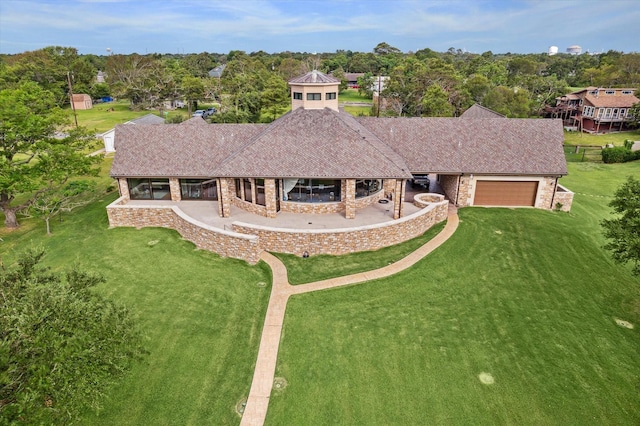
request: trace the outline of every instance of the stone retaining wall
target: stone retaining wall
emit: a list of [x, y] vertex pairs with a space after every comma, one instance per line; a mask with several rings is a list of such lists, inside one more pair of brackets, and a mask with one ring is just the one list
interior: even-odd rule
[[138, 228], [147, 227], [163, 227], [173, 229], [179, 232], [182, 237], [192, 242], [199, 248], [214, 252], [221, 256], [242, 259], [252, 264], [257, 263], [263, 250], [258, 243], [258, 237], [240, 234], [209, 226], [193, 219], [183, 213], [181, 209], [175, 206], [140, 206], [122, 205], [123, 196], [107, 207], [107, 210], [110, 226], [130, 226]]
[[568, 212], [571, 210], [573, 198], [574, 198], [574, 193], [562, 185], [558, 184], [553, 200], [553, 208], [556, 209], [558, 205], [558, 203], [561, 204], [560, 211]]
[[308, 230], [290, 229], [269, 227], [239, 222], [232, 223], [234, 231], [239, 233], [258, 236], [260, 246], [267, 251], [288, 253], [301, 255], [306, 251], [309, 255], [322, 254], [338, 255], [362, 251], [374, 250], [403, 242], [421, 235], [434, 225], [445, 220], [448, 212], [448, 201], [441, 201], [436, 203], [430, 203], [427, 207], [409, 216], [390, 222], [358, 227], [329, 230]]
[[268, 227], [238, 222], [232, 222], [233, 232], [209, 226], [185, 215], [179, 207], [164, 205], [153, 206], [149, 205], [139, 206], [125, 205], [126, 200], [123, 196], [107, 207], [110, 226], [161, 227], [175, 229], [186, 239], [193, 242], [199, 248], [214, 252], [222, 256], [242, 259], [252, 264], [257, 263], [263, 250], [301, 255], [306, 251], [311, 255], [318, 254], [328, 254], [335, 255], [372, 250], [400, 243], [421, 235], [435, 224], [446, 220], [448, 212], [448, 203], [440, 194], [420, 194], [415, 197], [419, 207], [423, 207], [420, 211], [397, 220], [366, 226], [328, 230], [303, 230]]

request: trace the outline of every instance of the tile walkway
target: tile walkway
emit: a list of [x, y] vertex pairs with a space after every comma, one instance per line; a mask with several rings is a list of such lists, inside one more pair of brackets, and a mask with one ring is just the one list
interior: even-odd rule
[[410, 267], [445, 242], [456, 231], [458, 224], [457, 209], [450, 204], [446, 226], [440, 233], [428, 242], [401, 260], [379, 269], [331, 279], [300, 285], [293, 286], [289, 284], [286, 268], [282, 262], [270, 253], [264, 252], [261, 257], [272, 269], [273, 277], [273, 284], [264, 324], [254, 375], [249, 395], [240, 426], [262, 426], [265, 420], [274, 379], [278, 352], [287, 301], [291, 295], [299, 294], [352, 284], [360, 283], [392, 275]]

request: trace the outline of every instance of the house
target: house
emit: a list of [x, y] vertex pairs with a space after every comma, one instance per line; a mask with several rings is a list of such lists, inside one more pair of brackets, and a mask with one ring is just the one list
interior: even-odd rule
[[92, 109], [93, 105], [91, 97], [87, 94], [73, 94], [72, 97], [73, 105], [73, 109], [78, 110], [85, 110]]
[[348, 88], [356, 88], [356, 90], [359, 86], [358, 82], [358, 78], [362, 77], [366, 74], [364, 73], [346, 73], [345, 72], [344, 77], [347, 81]]
[[216, 67], [212, 69], [208, 72], [208, 76], [214, 78], [221, 78], [221, 76], [226, 66], [226, 64], [222, 64], [222, 65]]
[[[401, 242], [422, 234], [434, 224], [446, 219], [448, 203], [457, 206], [524, 206], [550, 210], [555, 208], [570, 209], [573, 194], [557, 183], [567, 170], [563, 149], [564, 135], [561, 120], [489, 118], [395, 118], [354, 117], [338, 109], [338, 79], [314, 71], [289, 81], [293, 110], [269, 124], [208, 124], [201, 120], [174, 125], [118, 125], [115, 132], [119, 142], [110, 175], [118, 180], [121, 197], [107, 208], [110, 226], [163, 226], [175, 229], [198, 246], [229, 256], [257, 262], [262, 250], [303, 254], [337, 254], [374, 249]], [[406, 183], [416, 176], [432, 175], [434, 192], [411, 194]], [[313, 228], [313, 223], [327, 217], [337, 222], [320, 229]], [[200, 218], [184, 213], [189, 209], [198, 209]], [[364, 225], [348, 225], [368, 218], [374, 218]]]
[[607, 133], [627, 130], [630, 121], [629, 110], [632, 106], [640, 101], [635, 95], [635, 88], [608, 88], [588, 87], [563, 96], [556, 99], [556, 106], [545, 108], [545, 116], [554, 118], [558, 117], [563, 119], [565, 126], [568, 130], [579, 130], [595, 134]]
[[[147, 115], [125, 122], [124, 125], [153, 125], [164, 124], [165, 120], [157, 115], [151, 114], [147, 114]], [[115, 127], [99, 135], [104, 140], [105, 153], [115, 152]]]

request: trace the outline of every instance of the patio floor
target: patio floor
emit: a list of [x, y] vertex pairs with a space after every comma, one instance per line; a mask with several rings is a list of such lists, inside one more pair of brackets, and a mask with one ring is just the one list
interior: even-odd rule
[[[207, 225], [223, 229], [232, 230], [232, 222], [243, 222], [257, 225], [281, 228], [306, 229], [334, 229], [358, 227], [393, 221], [393, 201], [386, 204], [375, 203], [356, 211], [355, 219], [346, 219], [344, 213], [314, 214], [307, 214], [280, 212], [275, 218], [268, 218], [245, 211], [239, 207], [233, 206], [231, 212], [231, 217], [225, 218], [220, 217], [218, 213], [218, 202], [194, 200], [184, 201], [130, 200], [126, 205], [133, 206], [142, 206], [146, 205], [161, 206], [177, 206], [186, 214], [194, 219]], [[403, 218], [421, 210], [413, 204], [413, 194], [430, 192], [443, 193], [440, 187], [433, 178], [430, 189], [415, 190], [408, 182], [405, 194], [404, 211]]]

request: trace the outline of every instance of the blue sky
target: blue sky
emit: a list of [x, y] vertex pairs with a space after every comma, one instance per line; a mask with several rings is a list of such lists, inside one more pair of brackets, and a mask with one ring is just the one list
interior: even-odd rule
[[369, 52], [380, 42], [385, 42], [405, 52], [426, 48], [441, 52], [453, 47], [476, 53], [491, 51], [495, 53], [540, 53], [555, 45], [562, 53], [569, 45], [578, 45], [591, 52], [614, 50], [629, 52], [640, 52], [640, 0], [548, 0], [526, 1], [504, 0], [451, 0], [447, 1], [417, 0], [75, 0], [1, 0], [0, 5], [0, 53], [18, 53], [53, 45], [77, 48], [80, 54], [106, 54], [109, 47], [113, 53], [226, 53], [232, 50], [279, 52], [334, 52], [338, 49]]

